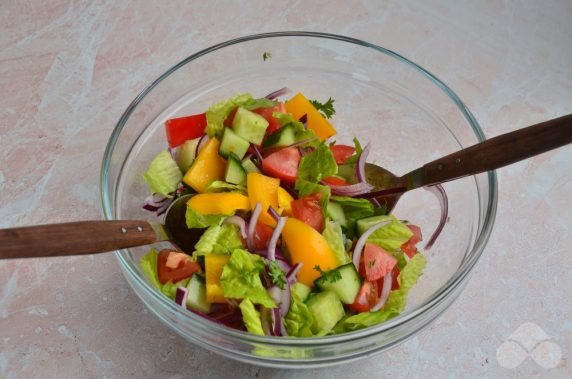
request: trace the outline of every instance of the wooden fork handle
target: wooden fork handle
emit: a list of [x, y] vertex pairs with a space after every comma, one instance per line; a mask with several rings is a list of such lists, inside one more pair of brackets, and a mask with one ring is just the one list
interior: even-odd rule
[[499, 168], [568, 144], [572, 143], [572, 114], [564, 116], [501, 135], [482, 142], [431, 162], [405, 176], [409, 179], [408, 189], [439, 183]]
[[85, 221], [4, 229], [0, 229], [0, 259], [40, 257], [78, 255], [108, 252], [118, 249], [151, 244], [158, 239], [152, 226], [147, 221], [122, 221]]

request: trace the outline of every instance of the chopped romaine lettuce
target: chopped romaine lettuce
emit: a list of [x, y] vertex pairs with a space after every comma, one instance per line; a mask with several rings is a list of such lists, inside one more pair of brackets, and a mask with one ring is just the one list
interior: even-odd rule
[[290, 309], [284, 320], [284, 324], [289, 336], [302, 337], [311, 337], [312, 335], [311, 327], [314, 322], [314, 318], [311, 312], [305, 303], [300, 299], [296, 293], [291, 293], [291, 302]]
[[341, 206], [344, 212], [348, 232], [352, 237], [356, 221], [363, 218], [369, 217], [374, 215], [374, 207], [372, 203], [368, 200], [364, 199], [341, 196], [332, 196], [331, 201], [335, 202]]
[[400, 289], [409, 289], [413, 287], [422, 273], [426, 265], [426, 258], [422, 254], [418, 253], [413, 256], [407, 263], [406, 265], [401, 271], [398, 277], [398, 282], [400, 286]]
[[264, 287], [260, 277], [260, 273], [265, 267], [263, 258], [259, 256], [242, 249], [235, 249], [232, 254], [228, 262], [223, 269], [220, 282], [225, 297], [237, 299], [250, 299], [253, 303], [263, 305], [268, 308], [273, 308], [277, 306]]
[[206, 112], [207, 125], [205, 132], [211, 137], [216, 137], [221, 140], [224, 129], [224, 121], [237, 106], [241, 106], [254, 99], [250, 94], [240, 94], [229, 99], [221, 101], [212, 105]]
[[336, 221], [326, 220], [324, 229], [322, 234], [328, 243], [338, 263], [338, 265], [342, 265], [351, 262], [351, 260], [347, 252], [345, 251], [343, 234], [341, 227]]
[[207, 215], [203, 215], [195, 211], [191, 207], [187, 207], [185, 215], [186, 220], [186, 224], [189, 229], [194, 228], [205, 228], [211, 226], [220, 224], [224, 218], [228, 217], [228, 215], [211, 214]]
[[245, 299], [241, 301], [239, 306], [243, 317], [243, 321], [246, 327], [248, 332], [258, 335], [264, 335], [264, 333], [261, 322], [260, 313], [255, 309], [254, 305], [250, 299]]
[[413, 236], [413, 232], [402, 222], [393, 216], [391, 215], [387, 217], [393, 219], [393, 221], [375, 231], [368, 239], [368, 241], [377, 245], [390, 252], [395, 252], [406, 242]]
[[170, 154], [166, 151], [162, 151], [151, 162], [148, 169], [144, 175], [144, 179], [148, 184], [153, 193], [157, 193], [170, 198], [177, 187], [182, 178], [182, 173]]
[[315, 150], [302, 158], [298, 170], [298, 175], [297, 180], [304, 180], [315, 183], [320, 182], [323, 178], [331, 176], [336, 174], [338, 170], [338, 167], [331, 151], [325, 143], [320, 143]]
[[244, 247], [243, 246], [242, 240], [238, 226], [227, 224], [215, 225], [209, 227], [203, 234], [195, 246], [196, 251], [192, 254], [195, 256], [213, 254], [225, 254], [230, 255], [235, 249]]

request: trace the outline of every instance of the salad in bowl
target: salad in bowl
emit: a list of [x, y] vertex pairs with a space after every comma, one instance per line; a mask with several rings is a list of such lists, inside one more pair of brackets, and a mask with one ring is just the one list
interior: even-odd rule
[[203, 113], [170, 119], [165, 122], [166, 148], [152, 159], [143, 177], [152, 193], [144, 202], [144, 208], [161, 216], [175, 199], [186, 195], [186, 228], [198, 238], [193, 251], [183, 251], [177, 248], [150, 249], [138, 262], [151, 285], [186, 310], [225, 326], [261, 336], [310, 337], [333, 335], [357, 330], [379, 324], [397, 316], [405, 309], [408, 293], [422, 274], [427, 259], [416, 246], [422, 240], [421, 229], [411, 220], [403, 220], [391, 213], [383, 199], [367, 198], [373, 188], [365, 179], [365, 165], [370, 149], [376, 147], [355, 138], [351, 144], [338, 143], [331, 117], [336, 113], [333, 98], [324, 101], [310, 100], [302, 93], [293, 94], [285, 88], [259, 99], [244, 93], [214, 103]]

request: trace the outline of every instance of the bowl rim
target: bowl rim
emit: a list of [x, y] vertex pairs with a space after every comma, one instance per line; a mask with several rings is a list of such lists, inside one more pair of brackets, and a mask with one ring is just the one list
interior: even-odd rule
[[[200, 323], [219, 334], [244, 341], [286, 347], [303, 346], [307, 348], [317, 346], [356, 340], [378, 334], [405, 324], [439, 304], [452, 292], [466, 280], [483, 252], [492, 231], [496, 215], [498, 196], [498, 184], [495, 170], [486, 173], [489, 192], [487, 205], [481, 231], [477, 236], [468, 256], [444, 284], [419, 306], [392, 319], [377, 325], [359, 330], [330, 336], [302, 338], [292, 338], [265, 336], [260, 336], [232, 329], [212, 322], [185, 310], [153, 288], [124, 257], [119, 249], [114, 253], [123, 268], [145, 292], [172, 312]], [[115, 216], [108, 187], [109, 181], [108, 177], [112, 154], [125, 124], [139, 103], [162, 81], [183, 66], [205, 55], [228, 46], [259, 39], [287, 37], [305, 37], [339, 41], [373, 49], [410, 67], [427, 78], [450, 98], [467, 121], [479, 141], [486, 140], [485, 136], [477, 121], [467, 107], [455, 93], [443, 82], [424, 68], [393, 51], [359, 39], [335, 34], [306, 31], [283, 31], [249, 35], [225, 41], [199, 51], [185, 58], [173, 66], [143, 89], [128, 106], [115, 126], [104, 152], [100, 175], [100, 196], [102, 213], [105, 220], [114, 220]]]

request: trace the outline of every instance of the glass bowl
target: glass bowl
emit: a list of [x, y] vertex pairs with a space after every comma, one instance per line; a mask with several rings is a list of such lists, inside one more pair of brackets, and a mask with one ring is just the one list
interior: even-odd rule
[[[372, 146], [369, 159], [397, 174], [403, 174], [432, 160], [485, 139], [482, 131], [462, 101], [442, 82], [421, 67], [393, 52], [366, 42], [337, 35], [303, 32], [280, 32], [249, 36], [225, 42], [191, 55], [154, 81], [130, 104], [114, 129], [105, 153], [101, 173], [101, 197], [105, 219], [153, 219], [153, 215], [140, 207], [149, 190], [141, 177], [152, 158], [167, 146], [162, 123], [169, 118], [204, 112], [211, 103], [245, 92], [260, 97], [285, 86], [310, 98], [324, 101], [331, 97], [335, 100], [336, 113], [332, 121], [338, 132], [335, 138], [338, 142], [349, 144], [354, 136]], [[376, 326], [345, 334], [315, 338], [296, 338], [256, 336], [210, 322], [180, 307], [152, 287], [139, 270], [138, 260], [149, 248], [125, 249], [116, 252], [121, 269], [132, 288], [153, 314], [188, 341], [230, 358], [263, 366], [300, 368], [335, 365], [367, 357], [393, 347], [419, 332], [450, 306], [466, 285], [469, 275], [484, 249], [493, 225], [497, 202], [497, 183], [495, 173], [489, 172], [444, 184], [449, 200], [449, 220], [436, 243], [426, 254], [428, 265], [418, 283], [411, 291], [406, 311], [398, 317]], [[440, 212], [439, 202], [430, 191], [419, 189], [404, 195], [393, 212], [396, 216], [421, 226], [426, 240], [438, 224]], [[263, 53], [270, 53], [270, 59], [263, 59]]]

